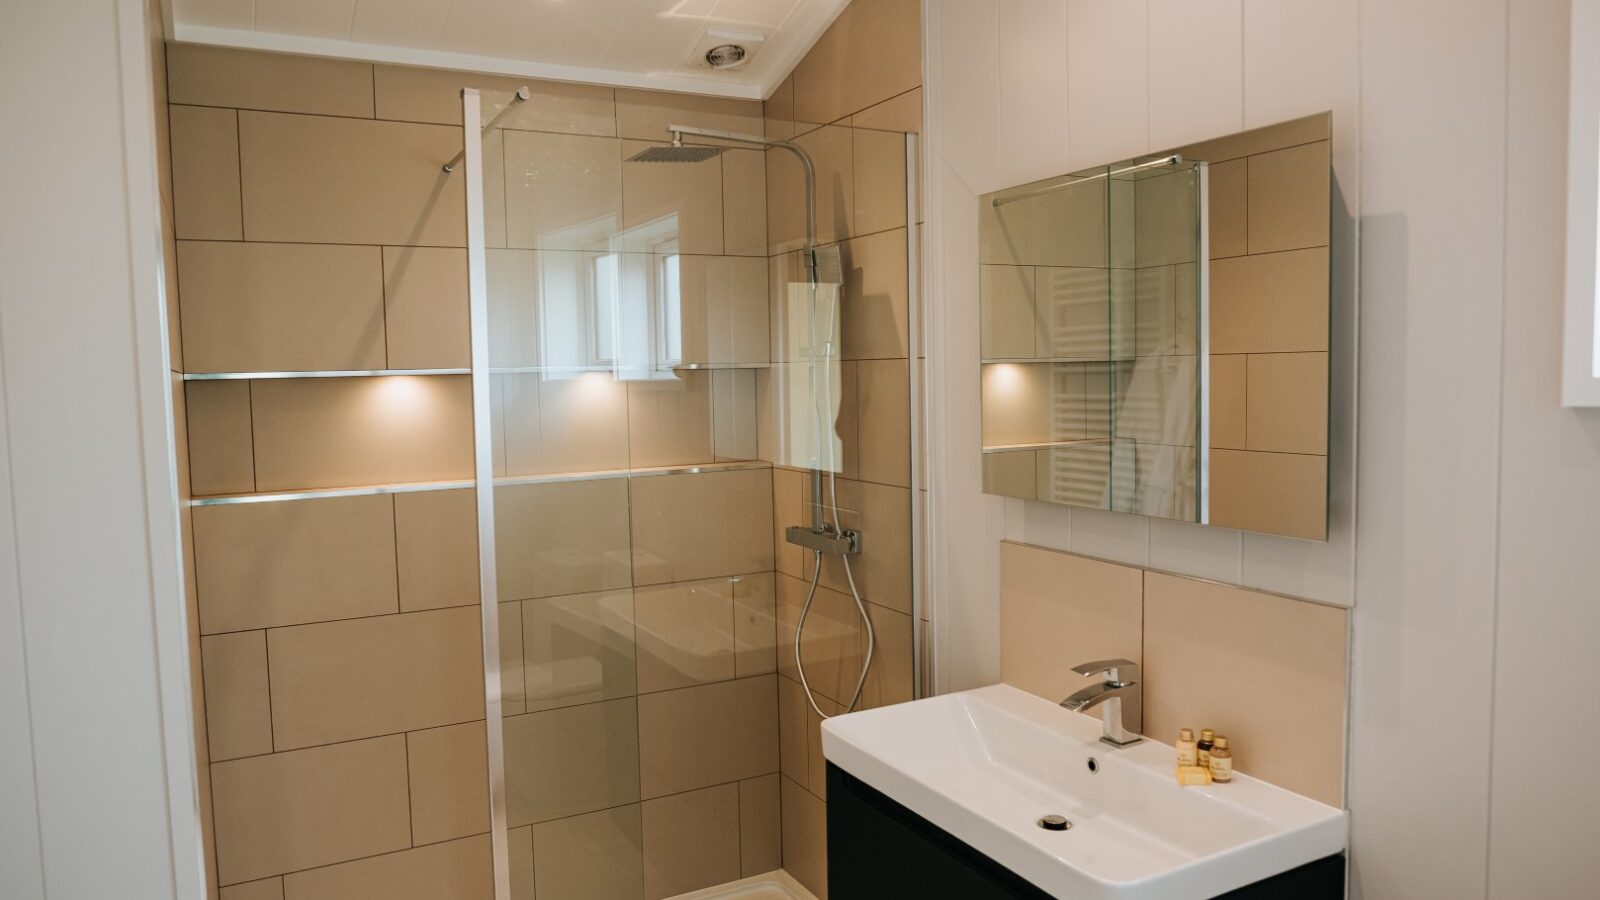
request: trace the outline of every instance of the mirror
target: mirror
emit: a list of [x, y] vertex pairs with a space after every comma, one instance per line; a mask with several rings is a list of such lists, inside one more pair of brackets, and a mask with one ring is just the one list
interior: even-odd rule
[[998, 191], [980, 198], [980, 285], [984, 488], [987, 493], [1189, 521], [1315, 540], [1326, 540], [1327, 501], [1331, 116], [1325, 113]]

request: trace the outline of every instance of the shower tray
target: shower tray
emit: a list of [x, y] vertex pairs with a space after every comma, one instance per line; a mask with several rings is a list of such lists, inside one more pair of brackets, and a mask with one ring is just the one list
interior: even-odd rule
[[668, 900], [816, 900], [815, 896], [785, 871], [780, 869], [771, 872], [676, 896]]

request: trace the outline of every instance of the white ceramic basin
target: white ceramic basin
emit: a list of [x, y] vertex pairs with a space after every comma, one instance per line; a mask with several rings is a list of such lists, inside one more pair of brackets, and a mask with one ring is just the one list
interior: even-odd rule
[[[1073, 712], [1004, 684], [831, 718], [822, 725], [825, 758], [1052, 895], [1075, 900], [1142, 900], [1211, 897], [1345, 850], [1347, 831], [1344, 811], [1240, 774], [1228, 784], [1184, 788], [1176, 785], [1174, 747], [1152, 741], [1117, 750], [1100, 743], [1101, 719]], [[1042, 830], [1035, 822], [1047, 813], [1067, 816], [1074, 828], [1058, 832]], [[1098, 772], [1088, 770], [1091, 756], [1098, 762]]]

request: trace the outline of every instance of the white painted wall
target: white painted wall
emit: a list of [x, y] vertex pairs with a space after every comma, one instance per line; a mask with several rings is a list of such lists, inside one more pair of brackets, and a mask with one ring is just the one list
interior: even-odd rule
[[0, 896], [19, 899], [198, 898], [201, 874], [178, 558], [170, 402], [166, 366], [149, 40], [144, 5], [136, 0], [18, 0], [0, 4], [0, 284], [0, 836]]
[[[1600, 742], [1600, 655], [1593, 650], [1600, 628], [1600, 415], [1559, 407], [1567, 2], [1562, 0], [928, 0], [929, 274], [933, 581], [942, 690], [990, 682], [998, 676], [996, 543], [1003, 537], [1354, 606], [1350, 774], [1353, 897], [1380, 899], [1588, 897], [1600, 881], [1600, 820], [1588, 802], [1600, 789], [1587, 749]], [[1335, 346], [1331, 541], [1319, 544], [982, 496], [978, 456], [976, 199], [983, 191], [1325, 109], [1333, 109], [1337, 192], [1334, 252]], [[1551, 742], [1571, 751], [1553, 762]]]

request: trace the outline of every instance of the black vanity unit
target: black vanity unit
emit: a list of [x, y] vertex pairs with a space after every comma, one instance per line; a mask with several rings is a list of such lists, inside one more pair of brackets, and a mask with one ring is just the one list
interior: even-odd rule
[[[830, 762], [827, 766], [828, 886], [831, 900], [1047, 900], [1053, 897]], [[1220, 896], [1232, 900], [1343, 900], [1346, 863], [1342, 854], [1328, 857]]]

